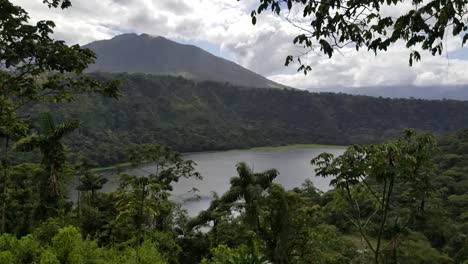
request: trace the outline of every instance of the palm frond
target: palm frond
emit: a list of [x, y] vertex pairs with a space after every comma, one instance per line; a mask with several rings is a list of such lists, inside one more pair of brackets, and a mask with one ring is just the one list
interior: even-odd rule
[[59, 139], [71, 133], [80, 127], [80, 122], [77, 120], [68, 120], [56, 126], [54, 132], [53, 130], [53, 135], [54, 137]]
[[26, 137], [22, 138], [15, 143], [14, 148], [15, 150], [23, 152], [31, 151], [39, 147], [43, 142], [41, 135], [33, 134]]
[[187, 225], [188, 230], [191, 230], [197, 227], [203, 226], [208, 224], [211, 221], [215, 220], [215, 218], [212, 212], [213, 211], [207, 210], [199, 213], [199, 215], [189, 221]]
[[248, 179], [249, 182], [253, 173], [252, 172], [251, 168], [244, 162], [241, 162], [236, 165], [236, 166], [238, 174], [241, 179]]
[[226, 204], [229, 204], [234, 202], [241, 198], [242, 194], [242, 192], [240, 188], [234, 186], [229, 190], [221, 197], [221, 201]]
[[258, 184], [264, 189], [268, 188], [276, 177], [280, 174], [279, 173], [276, 169], [270, 169], [272, 170], [263, 171], [265, 172], [255, 174], [256, 182]]
[[242, 180], [240, 177], [232, 177], [230, 180], [231, 187], [232, 186], [241, 186], [243, 181]]
[[42, 133], [46, 135], [51, 135], [54, 133], [55, 129], [55, 122], [52, 116], [49, 112], [45, 112], [40, 115], [40, 124], [42, 131], [43, 129]]

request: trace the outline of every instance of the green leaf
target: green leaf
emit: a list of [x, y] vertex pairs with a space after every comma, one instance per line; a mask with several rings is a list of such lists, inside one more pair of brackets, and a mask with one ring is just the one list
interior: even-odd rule
[[294, 56], [291, 55], [287, 56], [285, 63], [285, 66], [287, 66], [293, 61], [293, 57]]

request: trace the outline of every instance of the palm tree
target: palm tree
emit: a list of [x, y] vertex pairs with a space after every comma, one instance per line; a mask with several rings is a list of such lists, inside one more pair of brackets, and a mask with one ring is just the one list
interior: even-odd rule
[[28, 151], [39, 148], [43, 156], [42, 163], [48, 173], [49, 195], [53, 197], [59, 197], [58, 185], [58, 181], [63, 169], [63, 166], [66, 160], [65, 150], [62, 141], [63, 138], [77, 129], [80, 124], [78, 120], [68, 120], [60, 124], [56, 124], [50, 113], [45, 113], [41, 115], [41, 134], [35, 133], [21, 139], [16, 143], [15, 148], [21, 151]]
[[241, 162], [236, 165], [238, 174], [239, 175], [230, 179], [231, 187], [221, 198], [221, 202], [231, 204], [239, 200], [243, 199], [245, 203], [245, 212], [247, 224], [254, 230], [259, 231], [260, 226], [258, 213], [259, 209], [259, 205], [258, 202], [262, 196], [263, 192], [271, 186], [273, 181], [279, 174], [277, 170], [273, 169], [258, 173], [254, 173], [250, 167], [245, 162]]
[[79, 191], [84, 192], [91, 192], [90, 201], [92, 203], [94, 203], [95, 199], [95, 195], [96, 191], [102, 189], [104, 184], [107, 183], [108, 180], [101, 175], [99, 174], [94, 173], [89, 170], [85, 170], [79, 179], [80, 184], [75, 188]]
[[210, 223], [213, 223], [211, 230], [213, 234], [216, 242], [218, 233], [218, 226], [222, 219], [228, 215], [228, 211], [229, 205], [223, 203], [217, 193], [213, 191], [213, 196], [209, 208], [205, 210], [200, 212], [197, 216], [189, 220], [186, 226], [188, 230], [193, 230], [194, 228], [198, 228], [206, 225]]

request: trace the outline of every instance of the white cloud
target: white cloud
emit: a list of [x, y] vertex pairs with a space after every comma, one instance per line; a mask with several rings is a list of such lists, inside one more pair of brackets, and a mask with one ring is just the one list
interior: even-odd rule
[[[381, 53], [376, 58], [373, 53], [364, 51], [356, 52], [351, 49], [343, 49], [343, 55], [337, 54], [330, 60], [327, 56], [312, 54], [306, 59], [314, 69], [306, 76], [295, 71], [297, 65], [283, 67], [285, 58], [289, 54], [297, 55], [304, 51], [293, 46], [292, 40], [299, 30], [279, 17], [267, 12], [260, 16], [256, 26], [251, 25], [250, 12], [257, 4], [259, 0], [129, 0], [73, 1], [73, 7], [67, 10], [49, 9], [39, 0], [13, 0], [19, 5], [23, 6], [34, 20], [50, 19], [56, 22], [56, 38], [63, 39], [72, 44], [76, 43], [83, 44], [96, 40], [110, 38], [115, 35], [128, 32], [146, 33], [191, 42], [206, 42], [219, 45], [221, 52], [241, 65], [281, 83], [298, 88], [337, 89], [346, 90], [347, 87], [383, 85], [439, 85], [468, 83], [468, 61], [443, 57], [433, 57], [427, 53], [423, 57], [423, 61], [410, 68], [408, 64], [409, 51], [400, 44], [385, 53]], [[446, 43], [448, 52], [461, 50], [461, 39], [450, 37]], [[394, 7], [385, 10], [387, 15], [395, 16], [405, 10]]]
[[468, 61], [438, 56], [433, 57], [430, 53], [423, 53], [422, 61], [415, 63], [413, 67], [409, 67], [409, 51], [398, 46], [391, 49], [386, 53], [382, 53], [377, 56], [370, 52], [363, 51], [359, 52], [348, 52], [343, 56], [337, 55], [329, 59], [323, 56], [314, 56], [308, 60], [316, 60], [312, 67], [312, 71], [306, 76], [302, 73], [290, 74], [280, 74], [269, 77], [273, 80], [303, 89], [320, 90], [336, 90], [345, 91], [357, 87], [380, 86], [405, 85], [431, 86], [434, 85], [459, 85], [468, 83], [468, 74], [465, 73], [468, 68]]

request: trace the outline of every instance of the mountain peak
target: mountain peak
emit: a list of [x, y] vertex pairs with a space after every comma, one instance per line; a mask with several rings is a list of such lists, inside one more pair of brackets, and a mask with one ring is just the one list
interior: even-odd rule
[[146, 34], [127, 33], [116, 36], [111, 39], [98, 41], [90, 43], [84, 47], [92, 49], [96, 53], [97, 57], [96, 63], [89, 67], [87, 71], [116, 72], [141, 73], [160, 75], [178, 75], [197, 80], [208, 80], [222, 82], [228, 82], [233, 84], [252, 87], [275, 88], [284, 88], [285, 86], [278, 84], [235, 63], [216, 56], [195, 46], [181, 44], [160, 36], [153, 36]]
[[122, 33], [124, 34], [116, 35], [111, 39], [123, 39], [134, 38], [140, 36], [136, 33]]
[[[156, 40], [164, 40], [171, 41], [161, 36], [155, 36], [144, 33], [140, 34], [134, 33], [125, 33], [123, 34], [117, 35], [108, 40], [113, 41], [137, 41]], [[101, 40], [104, 41], [106, 40]]]

